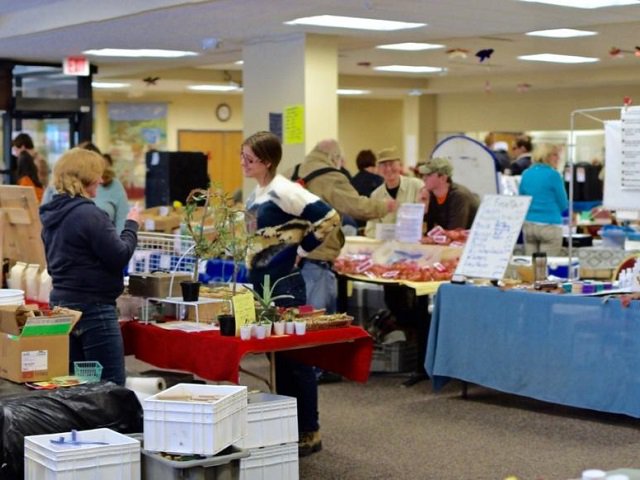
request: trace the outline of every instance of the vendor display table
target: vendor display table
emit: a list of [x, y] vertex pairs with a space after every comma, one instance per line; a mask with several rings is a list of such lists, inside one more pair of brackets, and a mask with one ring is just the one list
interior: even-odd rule
[[517, 291], [505, 291], [492, 287], [478, 287], [463, 285], [442, 285], [437, 293], [430, 331], [425, 365], [436, 389], [441, 388], [451, 377], [510, 393], [570, 406], [640, 417], [640, 302], [633, 302], [625, 309], [617, 298], [606, 301], [601, 297], [586, 297]]
[[[248, 353], [272, 353], [278, 351], [286, 351], [288, 356], [309, 365], [313, 365], [329, 371], [337, 373], [349, 379], [364, 383], [368, 379], [371, 362], [373, 342], [368, 333], [359, 327], [336, 328], [309, 332], [302, 336], [290, 335], [260, 339], [242, 340], [237, 337], [225, 337], [220, 335], [218, 331], [209, 331], [193, 333], [164, 329], [152, 324], [130, 321], [123, 323], [122, 328], [126, 354], [132, 354], [141, 360], [161, 368], [182, 370], [190, 372], [208, 380], [238, 383], [241, 358]], [[270, 387], [274, 385], [272, 372]]]

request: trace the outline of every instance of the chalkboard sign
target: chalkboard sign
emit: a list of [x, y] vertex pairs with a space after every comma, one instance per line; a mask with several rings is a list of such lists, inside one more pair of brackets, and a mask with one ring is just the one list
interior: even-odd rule
[[485, 195], [474, 220], [467, 242], [455, 274], [470, 277], [493, 279], [502, 279], [506, 270], [532, 197], [525, 196]]

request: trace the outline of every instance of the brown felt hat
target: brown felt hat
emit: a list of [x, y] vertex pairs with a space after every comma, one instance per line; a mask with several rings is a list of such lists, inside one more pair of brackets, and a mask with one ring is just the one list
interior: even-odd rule
[[389, 161], [400, 160], [400, 157], [395, 146], [381, 150], [378, 154], [378, 161], [377, 159], [378, 164]]

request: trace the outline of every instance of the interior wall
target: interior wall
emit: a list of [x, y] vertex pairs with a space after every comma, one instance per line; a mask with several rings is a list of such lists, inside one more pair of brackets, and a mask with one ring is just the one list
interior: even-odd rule
[[364, 99], [340, 97], [339, 102], [339, 139], [345, 156], [347, 169], [354, 173], [358, 172], [355, 163], [355, 158], [358, 152], [363, 149], [370, 149], [375, 152], [392, 146], [396, 147], [402, 157], [404, 143], [402, 130], [403, 120], [403, 101], [399, 99]]
[[[438, 136], [448, 133], [479, 131], [501, 131], [566, 130], [570, 129], [570, 115], [573, 110], [617, 106], [622, 106], [624, 97], [640, 98], [640, 85], [631, 87], [611, 87], [580, 89], [564, 89], [535, 91], [535, 87], [525, 93], [499, 91], [490, 93], [441, 94], [437, 96], [436, 105], [437, 116], [436, 120]], [[601, 128], [602, 124], [582, 118], [576, 124], [576, 129], [588, 129]], [[600, 118], [619, 118], [619, 112], [604, 112], [594, 115]]]
[[[95, 110], [94, 140], [99, 148], [106, 149], [109, 144], [109, 129], [108, 102], [123, 103], [141, 103], [168, 102], [167, 135], [167, 147], [169, 151], [178, 151], [178, 130], [217, 130], [226, 131], [243, 130], [242, 95], [191, 94], [187, 93], [173, 94], [157, 94], [134, 98], [129, 98], [125, 92], [121, 93], [111, 92], [106, 93], [94, 91]], [[216, 117], [216, 107], [221, 103], [229, 104], [231, 111], [231, 117], [227, 122], [221, 122]]]
[[[453, 132], [460, 132], [570, 130], [570, 112], [577, 109], [620, 106], [624, 96], [640, 99], [640, 86], [584, 89], [532, 90], [525, 93], [507, 92], [425, 95], [420, 98], [419, 157], [423, 157], [431, 151], [437, 139]], [[242, 95], [182, 94], [146, 95], [140, 98], [128, 98], [126, 94], [95, 92], [96, 105], [95, 140], [100, 149], [108, 147], [108, 123], [107, 102], [146, 102], [165, 101], [169, 103], [167, 141], [169, 150], [177, 150], [177, 131], [181, 129], [200, 130], [243, 130]], [[359, 150], [367, 148], [377, 151], [395, 145], [403, 154], [403, 99], [371, 99], [339, 97], [338, 138], [343, 146], [348, 168], [352, 173], [356, 173], [355, 158]], [[225, 122], [217, 121], [214, 108], [221, 102], [229, 104], [232, 110], [231, 120]], [[602, 128], [600, 123], [577, 116], [576, 129], [592, 130]], [[615, 118], [619, 112], [597, 112], [597, 118]]]

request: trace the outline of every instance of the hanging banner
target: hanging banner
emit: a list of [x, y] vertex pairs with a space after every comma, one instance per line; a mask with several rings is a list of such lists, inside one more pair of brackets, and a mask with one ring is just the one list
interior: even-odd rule
[[108, 107], [110, 144], [109, 151], [114, 161], [114, 168], [127, 193], [129, 200], [143, 200], [145, 195], [144, 191], [146, 170], [145, 159], [146, 152], [153, 150], [161, 151], [166, 150], [167, 136], [167, 103], [109, 103]]

